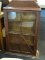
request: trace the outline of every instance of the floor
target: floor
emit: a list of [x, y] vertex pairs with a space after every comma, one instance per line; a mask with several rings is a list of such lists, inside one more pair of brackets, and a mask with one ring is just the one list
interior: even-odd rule
[[[39, 51], [39, 55], [38, 58], [36, 57], [36, 58], [33, 58], [33, 56], [21, 56], [21, 55], [15, 55], [13, 54], [13, 55], [10, 54], [10, 55], [6, 53], [3, 54], [0, 51], [0, 60], [5, 60], [6, 59], [7, 60], [6, 58], [13, 58], [12, 60], [16, 60], [17, 59], [17, 60], [45, 60], [45, 18], [43, 17], [40, 18], [39, 34], [38, 34], [38, 44], [37, 44], [37, 49]], [[10, 60], [10, 59], [7, 59]], [[5, 58], [5, 59], [4, 58]], [[15, 59], [14, 58], [15, 58]], [[19, 58], [19, 59], [18, 59]]]

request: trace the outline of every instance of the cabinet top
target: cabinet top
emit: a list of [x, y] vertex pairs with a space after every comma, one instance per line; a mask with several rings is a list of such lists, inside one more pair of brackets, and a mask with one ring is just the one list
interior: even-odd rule
[[35, 1], [14, 1], [10, 2], [6, 7], [3, 8], [6, 9], [13, 9], [26, 10], [41, 10], [41, 9]]

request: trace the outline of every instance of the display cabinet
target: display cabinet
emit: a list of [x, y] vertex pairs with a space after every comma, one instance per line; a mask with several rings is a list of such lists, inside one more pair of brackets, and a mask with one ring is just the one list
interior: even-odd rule
[[39, 27], [38, 29], [39, 24], [39, 20], [40, 12], [41, 9], [40, 8], [36, 3], [37, 2], [31, 1], [19, 1], [15, 2], [17, 1], [13, 2], [13, 1], [9, 3], [7, 7], [4, 7], [4, 20], [5, 26], [6, 40], [6, 45], [7, 49], [6, 47], [7, 52], [14, 52], [19, 54], [23, 54], [36, 55], [37, 45], [38, 31]]

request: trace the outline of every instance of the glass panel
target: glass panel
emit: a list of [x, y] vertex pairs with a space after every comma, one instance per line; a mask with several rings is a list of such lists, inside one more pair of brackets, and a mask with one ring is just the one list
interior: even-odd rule
[[22, 22], [31, 22], [36, 20], [36, 13], [34, 12], [26, 12], [24, 13], [23, 11], [22, 16]]
[[34, 37], [29, 35], [25, 35], [13, 34], [9, 34], [9, 42], [10, 46], [9, 44], [10, 50], [23, 52], [33, 52], [34, 50]]
[[21, 17], [19, 12], [8, 12], [8, 31], [11, 33], [20, 33], [21, 21]]
[[29, 35], [21, 35], [21, 42], [20, 47], [21, 45], [21, 51], [24, 52], [33, 52], [34, 48], [34, 37]]
[[31, 13], [26, 13], [12, 12], [8, 12], [8, 25], [9, 37], [10, 49], [15, 51], [16, 50], [23, 52], [33, 52], [34, 50], [34, 37], [31, 35], [29, 34], [34, 34], [35, 30], [35, 26], [36, 18], [36, 14], [33, 13], [35, 12]]
[[19, 46], [20, 42], [20, 35], [18, 34], [9, 34], [9, 39], [10, 49], [12, 50], [16, 50], [20, 51], [20, 47], [19, 49], [20, 45]]
[[9, 21], [8, 28], [10, 33], [14, 33], [12, 32], [16, 33], [20, 33], [20, 23], [10, 22]]
[[19, 22], [21, 18], [21, 16], [20, 12], [8, 12], [8, 20], [11, 21], [18, 21]]
[[33, 34], [34, 33], [35, 25], [36, 17], [36, 13], [32, 12], [26, 13], [28, 12], [24, 13], [23, 11], [22, 16], [22, 34]]
[[34, 32], [34, 27], [35, 29], [34, 25], [34, 22], [22, 22], [22, 34], [33, 34]]

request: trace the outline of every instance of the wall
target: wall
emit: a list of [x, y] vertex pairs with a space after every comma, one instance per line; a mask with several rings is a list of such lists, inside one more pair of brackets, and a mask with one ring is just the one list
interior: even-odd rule
[[41, 12], [41, 17], [44, 17], [45, 19], [45, 9], [42, 9]]
[[39, 30], [39, 39], [41, 40], [45, 40], [45, 9], [43, 9], [41, 10], [40, 19]]

